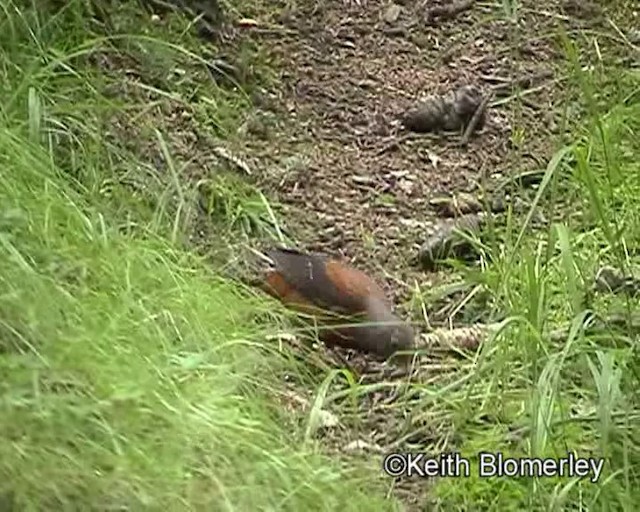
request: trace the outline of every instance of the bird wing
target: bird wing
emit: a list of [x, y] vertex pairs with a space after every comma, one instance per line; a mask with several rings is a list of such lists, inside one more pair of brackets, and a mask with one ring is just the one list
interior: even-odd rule
[[369, 295], [382, 293], [375, 283], [365, 274], [338, 261], [319, 254], [308, 254], [292, 249], [275, 249], [265, 253], [274, 263], [274, 269], [282, 276], [282, 280], [294, 289], [309, 302], [319, 307], [341, 314], [352, 314], [363, 312], [366, 308], [366, 302]]

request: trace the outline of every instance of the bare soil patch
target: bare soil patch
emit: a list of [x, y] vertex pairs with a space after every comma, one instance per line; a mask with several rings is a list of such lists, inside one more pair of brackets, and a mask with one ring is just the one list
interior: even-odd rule
[[[252, 93], [253, 110], [239, 131], [224, 143], [229, 151], [249, 164], [252, 180], [270, 198], [283, 205], [286, 228], [304, 249], [340, 254], [378, 279], [403, 313], [427, 330], [415, 289], [427, 290], [454, 278], [449, 271], [427, 272], [414, 262], [419, 249], [439, 220], [431, 199], [464, 192], [475, 194], [508, 176], [544, 167], [554, 149], [552, 140], [562, 122], [556, 106], [563, 98], [564, 77], [556, 37], [559, 29], [600, 22], [598, 13], [581, 16], [582, 8], [558, 1], [524, 2], [511, 18], [500, 5], [474, 1], [449, 16], [437, 15], [448, 2], [389, 3], [381, 1], [326, 1], [255, 9], [252, 24], [245, 21], [231, 32], [229, 54], [243, 41], [254, 41], [278, 62], [278, 75], [274, 88]], [[327, 448], [343, 454], [347, 448], [367, 453], [414, 449], [440, 451], [454, 448], [457, 442], [450, 420], [411, 408], [422, 384], [450, 382], [468, 363], [438, 350], [423, 358], [422, 371], [413, 376], [414, 391], [408, 392], [405, 377], [363, 356], [352, 356], [350, 363], [363, 382], [388, 382], [392, 384], [358, 400], [357, 426], [327, 430]], [[397, 120], [427, 94], [442, 94], [467, 83], [494, 94], [485, 125], [463, 148], [460, 144], [461, 133], [418, 135], [404, 133]], [[202, 178], [206, 166], [217, 158], [211, 137], [202, 131], [193, 113], [176, 101], [168, 111], [156, 111], [158, 129], [165, 133], [185, 179], [193, 183]], [[427, 488], [424, 482], [403, 482], [396, 489], [411, 510], [420, 510]], [[292, 382], [283, 399], [293, 409], [308, 407], [308, 391]], [[134, 128], [114, 123], [114, 131], [132, 140], [139, 140]], [[215, 245], [204, 229], [200, 240], [202, 247]], [[149, 146], [150, 161], [161, 161], [158, 150]], [[433, 326], [447, 321], [428, 312]], [[340, 413], [344, 426], [352, 423], [344, 408]]]

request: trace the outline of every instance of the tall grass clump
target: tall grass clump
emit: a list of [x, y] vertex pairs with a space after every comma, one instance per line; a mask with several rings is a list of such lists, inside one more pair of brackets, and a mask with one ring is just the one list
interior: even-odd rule
[[[622, 66], [606, 55], [596, 66], [585, 66], [584, 49], [565, 37], [566, 65], [570, 79], [566, 101], [574, 114], [567, 122], [568, 131], [550, 160], [529, 214], [508, 226], [501, 245], [493, 246], [481, 284], [491, 293], [494, 318], [503, 322], [504, 329], [486, 343], [470, 370], [467, 382], [448, 394], [446, 408], [454, 410], [455, 429], [462, 440], [462, 453], [477, 462], [477, 453], [484, 451], [515, 457], [562, 458], [570, 451], [579, 457], [604, 458], [604, 471], [597, 482], [577, 477], [519, 478], [479, 478], [476, 465], [469, 479], [441, 479], [434, 491], [434, 500], [444, 510], [636, 510], [640, 505], [640, 445], [639, 360], [640, 323], [638, 294], [611, 293], [595, 285], [599, 269], [606, 265], [631, 278], [640, 276], [640, 163], [640, 99], [637, 70]], [[542, 229], [535, 229], [529, 221], [540, 211], [550, 222]]]
[[[125, 111], [128, 105], [104, 92], [113, 85], [94, 57], [111, 44], [104, 34], [93, 32], [82, 2], [68, 2], [60, 13], [47, 3], [3, 1], [0, 25], [0, 328], [0, 510], [24, 510], [393, 510], [393, 502], [378, 498], [360, 470], [348, 469], [315, 453], [275, 399], [280, 395], [279, 373], [286, 363], [264, 340], [264, 328], [249, 315], [254, 301], [233, 284], [220, 278], [179, 244], [171, 217], [159, 223], [154, 206], [119, 185], [116, 167], [144, 164], [105, 133], [106, 120]], [[110, 183], [115, 192], [105, 197], [103, 184]]]

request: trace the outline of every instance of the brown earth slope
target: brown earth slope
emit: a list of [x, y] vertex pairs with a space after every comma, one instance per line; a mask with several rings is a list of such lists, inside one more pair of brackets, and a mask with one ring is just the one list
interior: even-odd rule
[[[281, 70], [277, 89], [266, 93], [265, 104], [278, 105], [279, 125], [256, 131], [264, 111], [257, 107], [248, 135], [237, 140], [233, 150], [256, 161], [259, 186], [288, 209], [285, 222], [304, 247], [341, 254], [363, 268], [372, 271], [399, 303], [405, 306], [417, 284], [427, 287], [440, 276], [423, 272], [412, 260], [437, 218], [429, 203], [434, 197], [478, 190], [485, 180], [542, 167], [553, 148], [548, 147], [548, 133], [555, 128], [553, 101], [563, 76], [554, 69], [554, 30], [564, 18], [557, 3], [528, 3], [537, 9], [521, 8], [514, 22], [499, 7], [477, 2], [451, 18], [428, 20], [427, 12], [437, 6], [436, 2], [400, 5], [371, 1], [363, 3], [330, 1], [319, 3], [307, 2], [268, 18], [257, 13], [258, 28], [246, 30], [241, 37], [255, 38], [277, 56]], [[465, 148], [459, 146], [460, 134], [406, 136], [399, 127], [398, 118], [426, 95], [442, 94], [467, 83], [495, 93], [486, 125]]]
[[[276, 61], [277, 76], [272, 87], [253, 93], [253, 110], [238, 132], [224, 142], [226, 150], [247, 164], [246, 180], [252, 181], [270, 198], [284, 206], [283, 222], [301, 247], [343, 255], [364, 270], [369, 270], [384, 286], [402, 311], [427, 331], [423, 315], [418, 290], [427, 291], [435, 285], [454, 278], [446, 272], [427, 272], [414, 263], [417, 251], [439, 218], [429, 201], [437, 197], [489, 188], [505, 177], [545, 166], [554, 149], [551, 135], [561, 130], [557, 104], [563, 100], [563, 63], [557, 39], [559, 28], [585, 27], [602, 22], [599, 10], [584, 10], [589, 4], [548, 0], [523, 2], [514, 14], [504, 10], [506, 3], [464, 2], [465, 9], [450, 16], [433, 16], [437, 9], [452, 2], [424, 2], [396, 4], [380, 1], [326, 1], [251, 7], [229, 20], [226, 44], [233, 49], [250, 40]], [[357, 430], [339, 430], [330, 444], [340, 452], [357, 441], [379, 449], [436, 448], [440, 451], [456, 443], [448, 421], [424, 416], [414, 423], [406, 405], [390, 411], [399, 391], [370, 393], [359, 406], [366, 413]], [[460, 145], [460, 133], [413, 135], [403, 132], [397, 119], [426, 95], [441, 94], [469, 83], [494, 94], [485, 127], [473, 136], [466, 148]], [[157, 128], [168, 135], [173, 153], [185, 177], [195, 183], [216, 158], [211, 139], [201, 135], [188, 110], [178, 104], [158, 116]], [[444, 379], [453, 365], [441, 360], [420, 380]], [[422, 502], [423, 483], [417, 482], [418, 487], [401, 492], [410, 507]], [[122, 138], [135, 127], [113, 123]], [[293, 389], [291, 397], [309, 394], [303, 389]], [[203, 247], [217, 244], [206, 238], [206, 226]]]

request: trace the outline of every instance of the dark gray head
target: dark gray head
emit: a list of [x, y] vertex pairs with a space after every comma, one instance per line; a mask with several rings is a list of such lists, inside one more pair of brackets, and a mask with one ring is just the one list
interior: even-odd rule
[[414, 340], [415, 334], [411, 326], [404, 322], [398, 321], [397, 323], [388, 325], [381, 325], [377, 327], [377, 333], [371, 333], [379, 339], [379, 354], [387, 359], [397, 352], [408, 352], [407, 357], [411, 357], [411, 351], [414, 347]]
[[368, 314], [369, 318], [367, 323], [361, 327], [360, 337], [365, 349], [384, 357], [388, 358], [398, 351], [405, 351], [409, 352], [415, 347], [415, 333], [412, 327], [392, 313], [388, 306], [382, 302], [376, 300], [372, 300], [369, 305], [369, 309]]

